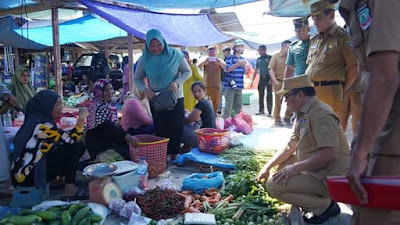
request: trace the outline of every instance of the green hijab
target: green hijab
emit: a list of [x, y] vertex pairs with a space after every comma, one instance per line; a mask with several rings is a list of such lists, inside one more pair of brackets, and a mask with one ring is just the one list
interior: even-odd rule
[[28, 69], [22, 68], [18, 68], [20, 69], [17, 69], [15, 74], [12, 78], [11, 84], [10, 86], [10, 90], [17, 100], [17, 106], [23, 110], [25, 111], [27, 103], [35, 94], [35, 89], [32, 87], [30, 77], [28, 83], [25, 84], [21, 82], [21, 75], [25, 70], [30, 76], [30, 73]]
[[[152, 29], [147, 32], [146, 37], [146, 43], [145, 50], [142, 58], [145, 69], [146, 74], [149, 79], [151, 83], [156, 83], [158, 87], [167, 88], [173, 80], [178, 71], [179, 66], [183, 58], [183, 54], [179, 51], [175, 49], [168, 46], [160, 31], [156, 29]], [[160, 55], [155, 55], [150, 52], [150, 43], [152, 39], [156, 39], [163, 45], [163, 50]]]

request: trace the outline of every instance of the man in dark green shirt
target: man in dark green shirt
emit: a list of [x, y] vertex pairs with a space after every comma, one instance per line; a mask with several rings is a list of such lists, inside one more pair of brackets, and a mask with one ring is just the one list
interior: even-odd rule
[[293, 20], [294, 23], [296, 36], [298, 40], [292, 43], [289, 49], [286, 63], [285, 74], [285, 78], [287, 78], [300, 75], [305, 74], [305, 70], [308, 68], [306, 63], [309, 47], [310, 29], [307, 17], [297, 19]]
[[265, 114], [264, 109], [264, 102], [265, 88], [267, 88], [267, 94], [266, 98], [267, 104], [268, 116], [271, 116], [272, 110], [272, 86], [269, 82], [270, 78], [268, 70], [268, 66], [272, 56], [266, 54], [266, 46], [264, 45], [260, 45], [258, 51], [260, 55], [256, 62], [256, 67], [254, 70], [254, 72], [251, 85], [252, 86], [255, 78], [257, 74], [258, 71], [260, 76], [260, 77], [258, 85], [259, 99], [259, 112], [256, 113], [256, 115], [260, 115]]

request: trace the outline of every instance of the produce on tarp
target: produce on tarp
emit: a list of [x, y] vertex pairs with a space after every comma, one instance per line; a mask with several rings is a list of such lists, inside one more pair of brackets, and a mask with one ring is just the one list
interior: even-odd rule
[[89, 95], [88, 95], [85, 93], [79, 93], [81, 94], [73, 95], [69, 97], [65, 100], [65, 98], [63, 102], [65, 106], [74, 107], [78, 106], [78, 105], [82, 107], [88, 107], [90, 104]]

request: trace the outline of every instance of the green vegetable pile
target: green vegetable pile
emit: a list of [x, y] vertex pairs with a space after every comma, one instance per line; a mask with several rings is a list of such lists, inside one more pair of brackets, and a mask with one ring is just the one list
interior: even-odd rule
[[82, 203], [66, 205], [52, 207], [47, 210], [43, 211], [34, 211], [27, 209], [21, 211], [19, 215], [10, 215], [0, 221], [1, 225], [61, 225], [97, 225], [103, 220], [102, 216], [93, 213], [89, 207]]
[[284, 224], [281, 213], [278, 212], [279, 202], [270, 196], [262, 183], [256, 181], [255, 179], [262, 166], [273, 156], [274, 150], [258, 150], [240, 147], [236, 147], [225, 151], [221, 156], [235, 165], [236, 169], [229, 174], [225, 180], [225, 185], [221, 192], [224, 197], [230, 194], [235, 195], [235, 199], [233, 203], [224, 203], [207, 212], [216, 214], [217, 225], [277, 225]]

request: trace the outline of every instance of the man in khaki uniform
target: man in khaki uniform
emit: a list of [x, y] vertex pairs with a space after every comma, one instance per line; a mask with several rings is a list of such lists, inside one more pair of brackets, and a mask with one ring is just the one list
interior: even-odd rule
[[354, 81], [358, 74], [357, 59], [350, 46], [349, 38], [345, 30], [337, 25], [334, 20], [335, 14], [334, 9], [334, 5], [323, 1], [318, 1], [311, 5], [311, 15], [315, 26], [319, 33], [311, 38], [307, 61], [308, 66], [305, 74], [310, 76], [319, 99], [331, 106], [338, 116], [343, 102], [343, 91], [346, 91]]
[[[266, 188], [271, 196], [281, 201], [286, 202], [301, 208], [305, 212], [312, 212], [313, 216], [310, 218], [304, 217], [305, 222], [314, 224], [321, 223], [340, 213], [340, 209], [336, 203], [331, 199], [324, 182], [327, 176], [344, 175], [348, 168], [350, 158], [349, 145], [342, 129], [338, 118], [329, 106], [321, 101], [315, 96], [315, 92], [310, 79], [307, 75], [283, 79], [283, 88], [277, 93], [284, 96], [288, 107], [291, 111], [296, 112], [296, 122], [294, 132], [287, 146], [280, 152], [275, 155], [263, 168], [258, 175], [257, 180], [267, 178]], [[269, 179], [269, 172], [273, 167], [287, 163], [296, 151], [296, 163], [287, 165], [280, 170]]]
[[[281, 43], [281, 51], [278, 53], [272, 56], [271, 60], [268, 66], [268, 70], [270, 77], [270, 82], [272, 83], [274, 92], [275, 92], [274, 111], [275, 125], [282, 125], [281, 115], [280, 117], [282, 102], [282, 96], [277, 95], [276, 92], [282, 88], [282, 81], [284, 78], [284, 76], [286, 65], [287, 54], [290, 47], [291, 42], [287, 40]], [[292, 125], [290, 120], [292, 113], [287, 109], [285, 113], [284, 122], [288, 125]]]
[[[350, 30], [352, 44], [362, 65], [369, 70], [369, 83], [363, 99], [362, 110], [359, 129], [357, 132], [358, 136], [353, 149], [350, 167], [347, 177], [353, 190], [362, 204], [366, 204], [370, 196], [361, 183], [360, 176], [364, 174], [369, 175], [400, 175], [400, 150], [399, 146], [400, 134], [400, 45], [400, 19], [399, 15], [400, 7], [400, 1], [396, 0], [367, 0], [363, 1], [353, 0], [341, 0], [340, 11]], [[400, 224], [400, 211], [375, 209], [353, 205], [353, 212], [352, 225], [389, 225]]]

